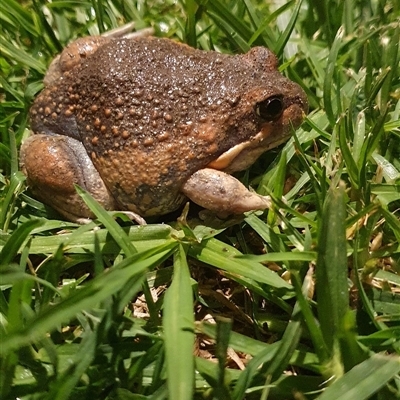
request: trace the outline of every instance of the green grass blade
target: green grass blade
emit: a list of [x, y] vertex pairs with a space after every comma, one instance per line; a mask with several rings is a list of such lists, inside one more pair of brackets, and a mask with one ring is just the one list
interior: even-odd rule
[[[5, 195], [2, 200], [1, 208], [0, 213], [0, 228], [5, 232], [7, 232], [12, 218], [14, 214], [14, 203], [17, 196], [21, 191], [23, 183], [25, 180], [25, 176], [21, 172], [17, 172], [11, 176], [10, 183], [6, 190]], [[0, 265], [2, 262], [0, 258]]]
[[194, 244], [189, 250], [189, 255], [201, 261], [209, 264], [235, 275], [242, 275], [255, 281], [269, 285], [275, 288], [287, 289], [291, 289], [291, 285], [286, 282], [278, 275], [262, 265], [256, 262], [235, 258], [242, 254], [232, 247], [215, 239], [210, 239], [200, 245]]
[[8, 239], [3, 248], [0, 254], [0, 267], [3, 268], [8, 266], [8, 265], [14, 258], [17, 255], [20, 248], [31, 232], [34, 229], [41, 225], [44, 222], [40, 220], [32, 220], [26, 222], [18, 227]]
[[186, 17], [185, 33], [185, 37], [186, 41], [189, 45], [193, 47], [197, 47], [196, 23], [196, 10], [197, 6], [195, 0], [187, 0], [183, 1], [185, 9], [187, 18]]
[[[6, 353], [13, 349], [39, 339], [49, 331], [53, 330], [60, 324], [66, 322], [81, 312], [82, 310], [94, 307], [123, 288], [126, 282], [134, 276], [138, 276], [142, 274], [149, 268], [155, 267], [171, 254], [171, 244], [160, 248], [157, 254], [147, 257], [147, 252], [136, 254], [123, 260], [118, 266], [99, 276], [94, 279], [83, 288], [62, 300], [55, 306], [47, 308], [29, 321], [26, 326], [22, 327], [15, 334], [5, 335], [2, 339], [2, 345], [0, 348], [0, 353]], [[154, 252], [154, 249], [149, 251]]]
[[241, 400], [245, 398], [245, 392], [250, 385], [252, 381], [257, 374], [260, 368], [264, 363], [271, 362], [276, 355], [279, 349], [279, 345], [264, 349], [251, 359], [247, 365], [245, 370], [241, 372], [240, 376], [235, 386], [232, 396], [233, 400]]
[[384, 123], [387, 116], [385, 112], [379, 116], [375, 121], [376, 121], [369, 135], [368, 140], [365, 141], [362, 147], [361, 155], [362, 163], [362, 171], [364, 170], [367, 162], [371, 156], [373, 152], [377, 149], [379, 142], [385, 133], [383, 127], [384, 129]]
[[[198, 371], [204, 379], [208, 382], [211, 387], [216, 387], [219, 376], [218, 364], [212, 361], [208, 360], [198, 357], [196, 357], [195, 361], [196, 367], [196, 371]], [[231, 385], [237, 380], [240, 375], [241, 371], [226, 368], [225, 373], [225, 385]], [[224, 396], [221, 398], [225, 400]], [[218, 398], [214, 397], [216, 399]], [[230, 398], [227, 399], [230, 400]]]
[[259, 262], [277, 262], [300, 261], [315, 261], [317, 257], [317, 252], [295, 251], [290, 252], [285, 252], [269, 253], [261, 255], [248, 255], [238, 256], [239, 259], [246, 259]]
[[95, 13], [97, 24], [98, 29], [100, 34], [104, 33], [105, 31], [104, 17], [105, 13], [105, 8], [103, 2], [98, 0], [91, 0], [92, 5], [95, 11]]
[[217, 321], [217, 333], [216, 352], [216, 356], [218, 360], [218, 364], [219, 370], [218, 379], [216, 385], [214, 389], [214, 395], [218, 398], [229, 400], [231, 397], [227, 386], [225, 377], [226, 371], [227, 354], [229, 343], [230, 336], [232, 329], [232, 320], [225, 318], [219, 318]]
[[75, 362], [71, 362], [71, 366], [64, 373], [59, 375], [57, 381], [52, 385], [51, 389], [44, 399], [45, 400], [66, 400], [71, 398], [71, 393], [79, 380], [90, 365], [96, 354], [97, 340], [98, 333], [96, 329], [93, 331], [85, 332], [85, 336], [76, 355], [77, 355]]
[[166, 366], [167, 370], [169, 398], [179, 400], [186, 400], [192, 398], [194, 384], [194, 357], [193, 353], [194, 345], [194, 327], [193, 296], [186, 256], [183, 246], [181, 244], [174, 257], [174, 271], [173, 280], [165, 295], [163, 324], [164, 330], [165, 348]]
[[91, 210], [104, 225], [108, 230], [111, 235], [121, 248], [127, 256], [130, 256], [138, 252], [137, 251], [123, 230], [118, 224], [90, 194], [77, 186], [76, 185], [76, 190]]
[[[54, 31], [46, 19], [41, 7], [39, 5], [37, 0], [33, 0], [33, 5], [36, 12], [36, 14], [40, 20], [40, 23], [42, 27], [48, 36], [50, 38], [51, 42], [58, 53], [62, 51], [62, 46], [55, 34]], [[49, 46], [48, 45], [50, 52], [54, 50]], [[43, 41], [44, 44], [47, 44], [47, 41]]]
[[[76, 229], [76, 224], [56, 221], [48, 221], [32, 232], [36, 235], [32, 239], [30, 250], [32, 254], [45, 254], [50, 255], [54, 253], [60, 245], [63, 245], [65, 253], [72, 254], [87, 254], [94, 251], [94, 234], [93, 229], [97, 227], [94, 222], [80, 226]], [[168, 242], [173, 241], [182, 236], [168, 225], [154, 224], [155, 225], [134, 226], [122, 227], [123, 232], [139, 251], [149, 250], [151, 248], [157, 247]], [[104, 254], [118, 254], [121, 248], [109, 234], [107, 229], [98, 229], [96, 232], [103, 255]], [[49, 236], [45, 236], [49, 231], [66, 229], [66, 231], [57, 235]], [[68, 230], [73, 230], [72, 234]]]
[[251, 35], [251, 31], [247, 24], [240, 18], [233, 13], [226, 4], [227, 3], [220, 0], [216, 0], [207, 2], [207, 7], [208, 11], [214, 12], [214, 16], [219, 16], [220, 20], [224, 20], [228, 22], [232, 32], [236, 32], [239, 35], [244, 39], [248, 39]]
[[[303, 292], [299, 275], [298, 271], [291, 271], [292, 279], [293, 284], [296, 292], [297, 301], [303, 315], [304, 321], [307, 327], [313, 343], [316, 355], [317, 355], [320, 361], [321, 365], [325, 365], [329, 361], [329, 357], [328, 350], [325, 343], [320, 327], [313, 314], [311, 310], [309, 302], [306, 296]], [[303, 287], [306, 283], [311, 281], [310, 276], [311, 271], [309, 270], [306, 275], [303, 285]]]
[[[236, 332], [232, 331], [230, 335], [230, 339], [229, 346], [239, 352], [247, 353], [253, 356], [269, 347], [271, 353], [275, 356], [275, 351], [279, 348], [280, 342], [278, 341], [271, 344], [240, 334]], [[322, 373], [322, 368], [321, 368], [316, 354], [310, 351], [308, 352], [304, 350], [296, 350], [293, 354], [290, 364], [318, 373]], [[203, 323], [196, 326], [197, 330], [206, 335], [216, 340], [217, 334], [215, 324]]]
[[331, 188], [328, 192], [325, 202], [323, 211], [322, 222], [319, 234], [319, 244], [316, 271], [316, 288], [318, 317], [327, 347], [332, 355], [335, 349], [342, 321], [348, 310], [347, 256], [347, 243], [345, 233], [346, 228], [345, 224], [346, 210], [344, 200], [344, 187], [340, 186], [337, 188]]
[[21, 26], [29, 32], [30, 34], [37, 35], [38, 33], [32, 21], [32, 14], [21, 5], [14, 0], [8, 0], [1, 3], [2, 11], [0, 14], [0, 18], [2, 19], [4, 18], [6, 22], [10, 22], [14, 25], [16, 29]]
[[321, 396], [317, 397], [317, 400], [365, 400], [370, 399], [372, 395], [400, 372], [400, 356], [386, 356], [377, 354], [355, 367], [335, 382], [328, 388], [324, 392]]
[[248, 45], [246, 40], [237, 32], [232, 30], [231, 21], [230, 23], [229, 19], [222, 18], [216, 13], [210, 12], [210, 16], [214, 21], [217, 26], [224, 32], [234, 48], [244, 53], [250, 50], [250, 46]]
[[360, 185], [359, 178], [359, 170], [353, 155], [348, 147], [346, 140], [345, 125], [343, 120], [341, 120], [338, 125], [339, 134], [338, 132], [340, 147], [344, 160], [346, 164], [348, 174], [355, 188], [358, 189]]
[[28, 53], [23, 50], [14, 46], [5, 39], [0, 36], [0, 52], [5, 55], [20, 62], [20, 63], [29, 67], [44, 75], [46, 71], [46, 67], [44, 63], [35, 59], [35, 58]]
[[395, 76], [399, 77], [399, 66], [400, 52], [399, 48], [400, 32], [400, 26], [398, 22], [395, 29], [393, 29], [392, 34], [387, 40], [382, 41], [382, 50], [384, 58], [383, 60], [387, 67], [389, 71], [388, 78], [384, 80], [381, 90], [379, 101], [380, 108], [384, 110], [387, 108], [393, 87], [392, 83]]
[[276, 50], [275, 43], [276, 45], [276, 38], [272, 30], [269, 26], [280, 14], [284, 12], [292, 6], [292, 2], [288, 2], [282, 5], [279, 9], [268, 15], [261, 21], [258, 16], [257, 10], [252, 4], [251, 0], [244, 0], [244, 2], [254, 25], [257, 29], [249, 40], [247, 44], [251, 45], [260, 37], [264, 43], [262, 43], [275, 52]]
[[[284, 186], [286, 174], [287, 160], [287, 152], [282, 152], [278, 162], [277, 168], [272, 179], [273, 185], [273, 193], [266, 193], [272, 195], [276, 198], [282, 199], [283, 194], [284, 190]], [[270, 209], [268, 213], [267, 222], [269, 226], [274, 226], [278, 217], [274, 209]], [[261, 192], [260, 194], [265, 194]]]
[[334, 78], [337, 71], [337, 60], [340, 49], [342, 45], [342, 41], [344, 34], [343, 26], [338, 31], [335, 38], [330, 51], [329, 56], [327, 63], [327, 67], [326, 74], [324, 80], [324, 90], [323, 97], [325, 110], [331, 126], [334, 126], [336, 121], [336, 113], [332, 105], [334, 97], [332, 94], [332, 89], [335, 87], [334, 82]]
[[288, 367], [288, 363], [297, 347], [302, 333], [301, 321], [298, 307], [295, 306], [295, 309], [282, 337], [279, 348], [277, 351], [276, 355], [273, 359], [266, 372], [267, 377], [270, 377], [271, 381], [274, 381], [279, 378], [280, 374]]
[[292, 14], [289, 22], [285, 30], [280, 35], [277, 43], [274, 47], [274, 52], [275, 50], [276, 54], [281, 54], [281, 53], [286, 45], [292, 33], [299, 15], [300, 10], [303, 2], [303, 0], [297, 0], [295, 7]]

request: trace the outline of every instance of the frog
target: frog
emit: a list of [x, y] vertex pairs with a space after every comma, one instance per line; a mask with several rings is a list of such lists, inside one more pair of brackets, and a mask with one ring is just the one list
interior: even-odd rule
[[287, 141], [301, 124], [308, 109], [307, 97], [302, 87], [279, 72], [277, 58], [273, 52], [262, 46], [253, 47], [245, 54], [228, 54], [197, 49], [172, 39], [152, 36], [134, 37], [88, 36], [71, 43], [52, 62], [44, 79], [44, 88], [36, 98], [30, 110], [31, 135], [21, 145], [20, 163], [33, 196], [56, 210], [66, 219], [74, 221], [95, 217], [76, 190], [76, 184], [91, 194], [104, 209], [131, 212], [143, 218], [162, 216], [179, 209], [189, 199], [205, 209], [220, 215], [236, 215], [255, 210], [265, 210], [271, 206], [271, 199], [247, 188], [233, 174], [247, 169], [264, 153]]

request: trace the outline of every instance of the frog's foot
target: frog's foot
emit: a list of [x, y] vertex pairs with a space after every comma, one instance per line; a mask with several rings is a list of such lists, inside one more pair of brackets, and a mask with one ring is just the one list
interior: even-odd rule
[[207, 209], [222, 215], [239, 214], [253, 210], [263, 210], [271, 206], [271, 200], [269, 196], [262, 196], [250, 191], [240, 182], [235, 178], [224, 172], [209, 168], [205, 168], [194, 173], [183, 186], [182, 192], [194, 202]]
[[99, 175], [81, 142], [67, 136], [55, 135], [40, 135], [30, 136], [23, 144], [21, 148], [21, 168], [27, 177], [28, 184], [36, 197], [54, 208], [67, 219], [73, 221], [95, 217], [75, 190], [75, 183], [87, 191], [107, 210], [112, 210], [116, 208], [114, 200]]

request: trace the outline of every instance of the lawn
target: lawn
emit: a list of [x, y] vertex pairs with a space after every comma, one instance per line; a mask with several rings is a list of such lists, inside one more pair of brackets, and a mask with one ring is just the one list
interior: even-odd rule
[[[0, 399], [88, 399], [127, 400], [252, 399], [385, 400], [400, 398], [400, 3], [396, 0], [303, 0], [291, 1], [225, 0], [149, 1], [97, 0], [85, 1], [3, 0], [0, 5], [0, 324]], [[190, 203], [175, 213], [147, 219], [147, 225], [138, 226], [121, 213], [104, 211], [86, 192], [76, 188], [96, 217], [83, 226], [63, 219], [55, 210], [34, 199], [19, 168], [19, 146], [29, 135], [29, 108], [43, 87], [43, 77], [52, 59], [77, 37], [100, 34], [133, 21], [137, 30], [153, 27], [155, 36], [171, 38], [198, 48], [232, 54], [245, 53], [253, 46], [266, 46], [278, 56], [282, 74], [301, 85], [309, 100], [309, 114], [288, 142], [262, 155], [249, 170], [235, 174], [244, 185], [272, 198], [273, 206], [265, 212], [257, 211], [223, 219]]]

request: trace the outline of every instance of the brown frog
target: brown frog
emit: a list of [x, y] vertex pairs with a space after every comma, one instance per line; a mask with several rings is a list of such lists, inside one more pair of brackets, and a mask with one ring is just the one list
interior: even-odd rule
[[227, 214], [267, 208], [270, 204], [270, 198], [248, 191], [231, 173], [246, 169], [263, 153], [287, 140], [293, 130], [300, 125], [307, 110], [307, 97], [300, 87], [280, 74], [277, 69], [277, 57], [266, 48], [256, 47], [243, 55], [229, 55], [197, 50], [171, 40], [151, 37], [135, 38], [86, 37], [71, 44], [53, 62], [45, 78], [45, 88], [34, 102], [30, 113], [33, 135], [26, 140], [21, 149], [21, 165], [35, 196], [53, 207], [70, 220], [93, 217], [91, 213], [75, 190], [74, 184], [78, 184], [92, 194], [106, 209], [131, 211], [142, 216], [162, 215], [175, 210], [188, 198], [207, 209], [220, 213]]

